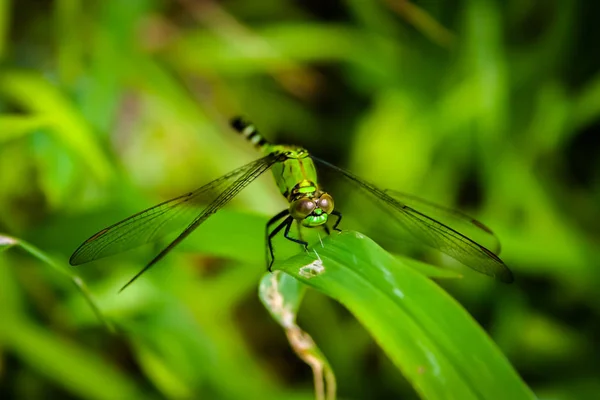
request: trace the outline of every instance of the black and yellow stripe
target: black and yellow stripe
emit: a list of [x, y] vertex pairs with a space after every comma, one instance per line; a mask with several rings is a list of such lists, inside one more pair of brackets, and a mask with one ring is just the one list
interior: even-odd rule
[[236, 131], [242, 135], [249, 141], [257, 148], [260, 149], [269, 143], [268, 141], [262, 137], [262, 136], [258, 131], [253, 124], [245, 120], [241, 117], [236, 117], [231, 120], [230, 124]]

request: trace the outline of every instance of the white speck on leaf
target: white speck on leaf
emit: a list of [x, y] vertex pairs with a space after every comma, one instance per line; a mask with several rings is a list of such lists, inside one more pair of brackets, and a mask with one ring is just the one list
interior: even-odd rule
[[325, 268], [322, 261], [318, 259], [309, 264], [304, 266], [299, 269], [299, 275], [305, 278], [309, 279], [319, 275], [325, 271]]
[[404, 298], [405, 296], [403, 292], [399, 289], [394, 287], [393, 292], [396, 296], [400, 298]]

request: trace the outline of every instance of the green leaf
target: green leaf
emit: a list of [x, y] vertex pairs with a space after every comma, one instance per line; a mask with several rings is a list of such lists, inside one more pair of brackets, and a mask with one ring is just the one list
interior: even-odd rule
[[2, 126], [2, 132], [0, 132], [0, 143], [19, 138], [42, 128], [48, 127], [49, 123], [48, 118], [41, 116], [34, 116], [26, 115], [28, 116], [4, 114], [0, 116], [0, 126]]
[[6, 250], [13, 246], [19, 246], [31, 255], [49, 266], [59, 273], [71, 280], [72, 282], [82, 294], [88, 304], [92, 309], [97, 318], [104, 324], [109, 331], [114, 332], [114, 328], [110, 322], [105, 318], [92, 296], [87, 286], [80, 277], [75, 274], [68, 268], [66, 268], [57, 263], [50, 257], [43, 252], [32, 245], [22, 240], [1, 234], [0, 235], [0, 251]]
[[79, 397], [89, 399], [148, 398], [148, 394], [143, 392], [129, 377], [107, 362], [95, 352], [87, 350], [72, 342], [59, 337], [54, 333], [49, 331], [46, 327], [42, 328], [12, 313], [3, 315], [3, 322], [0, 326], [0, 336], [4, 345], [37, 372], [48, 377]]
[[360, 233], [347, 231], [324, 239], [322, 247], [312, 249], [313, 253], [304, 253], [275, 264], [274, 268], [285, 272], [306, 284], [337, 300], [349, 309], [370, 332], [383, 349], [423, 398], [434, 399], [531, 399], [535, 397], [485, 332], [462, 307], [436, 284], [389, 254], [371, 240]]
[[178, 371], [168, 368], [168, 364], [163, 356], [152, 349], [144, 341], [131, 340], [131, 346], [135, 349], [135, 353], [141, 368], [148, 377], [161, 392], [168, 398], [179, 398], [184, 399], [193, 397], [193, 391], [185, 381], [184, 377], [177, 373]]
[[284, 329], [289, 342], [296, 354], [312, 368], [313, 373], [316, 399], [335, 399], [336, 391], [336, 380], [332, 369], [327, 360], [310, 336], [296, 324], [296, 315], [305, 291], [306, 286], [291, 276], [280, 271], [265, 274], [261, 280], [259, 288], [259, 296], [261, 301], [273, 317]]
[[90, 171], [99, 181], [104, 182], [110, 178], [113, 172], [110, 164], [103, 151], [99, 145], [93, 131], [68, 98], [55, 86], [39, 74], [16, 70], [3, 72], [0, 76], [0, 92], [8, 99], [28, 111], [31, 115], [28, 122], [24, 120], [12, 120], [10, 130], [5, 136], [15, 136], [19, 134], [19, 130], [25, 130], [34, 126], [34, 124], [51, 126], [51, 130], [63, 145], [79, 157], [83, 164], [86, 164]]
[[275, 320], [284, 327], [296, 321], [296, 315], [304, 295], [306, 286], [291, 276], [277, 271], [273, 273], [268, 273], [264, 274], [261, 280], [259, 288], [259, 298]]

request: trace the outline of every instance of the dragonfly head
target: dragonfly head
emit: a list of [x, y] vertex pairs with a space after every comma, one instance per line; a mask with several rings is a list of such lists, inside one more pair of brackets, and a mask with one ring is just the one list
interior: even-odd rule
[[333, 211], [334, 207], [333, 199], [329, 194], [321, 192], [316, 192], [311, 196], [306, 194], [292, 201], [289, 210], [290, 214], [295, 220], [300, 220], [303, 226], [310, 227], [314, 227], [322, 225], [326, 223], [328, 219], [328, 215]]

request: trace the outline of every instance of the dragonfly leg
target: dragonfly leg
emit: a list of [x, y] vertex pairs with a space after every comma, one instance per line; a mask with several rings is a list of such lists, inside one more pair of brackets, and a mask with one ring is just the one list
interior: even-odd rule
[[272, 238], [275, 237], [285, 226], [284, 237], [287, 239], [292, 241], [303, 245], [305, 249], [307, 249], [308, 243], [304, 241], [290, 237], [289, 234], [292, 224], [294, 220], [291, 216], [289, 216], [280, 224], [269, 234], [268, 239], [269, 244], [268, 244], [270, 252], [271, 258], [268, 267], [269, 272], [272, 272], [272, 266], [274, 262], [274, 257], [272, 245]]
[[274, 255], [272, 243], [272, 238], [285, 226], [284, 223], [280, 224], [271, 234], [269, 231], [270, 226], [277, 222], [290, 213], [287, 209], [282, 211], [273, 217], [268, 221], [266, 225], [265, 238], [266, 245], [265, 250], [266, 252], [265, 257], [267, 265], [267, 269], [271, 272], [271, 268], [274, 261]]
[[324, 230], [327, 235], [330, 235], [330, 231], [329, 227], [325, 224], [323, 226]]
[[289, 240], [297, 243], [302, 245], [305, 248], [309, 247], [307, 242], [300, 239], [297, 239], [289, 236], [290, 231], [293, 220], [294, 219], [290, 216], [289, 218], [284, 221], [284, 225], [286, 222], [288, 223], [284, 232], [284, 237]]
[[335, 215], [338, 218], [336, 222], [334, 223], [333, 228], [335, 230], [339, 232], [342, 230], [338, 229], [338, 225], [339, 225], [342, 219], [342, 215], [339, 211], [335, 210], [331, 212], [331, 215]]
[[282, 224], [288, 223], [284, 232], [284, 237], [289, 240], [302, 245], [306, 250], [309, 244], [305, 241], [298, 239], [290, 237], [289, 234], [293, 220], [293, 219], [290, 215]]

